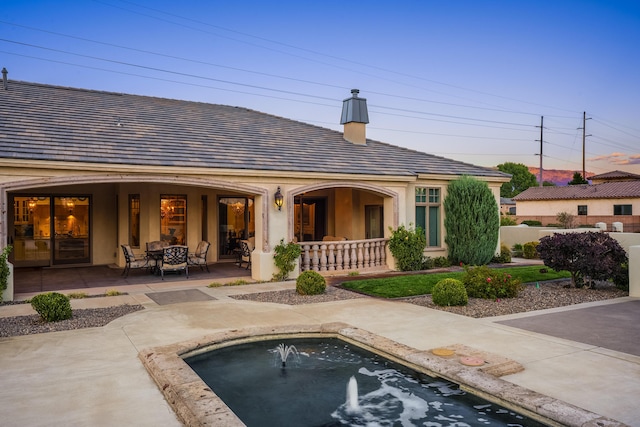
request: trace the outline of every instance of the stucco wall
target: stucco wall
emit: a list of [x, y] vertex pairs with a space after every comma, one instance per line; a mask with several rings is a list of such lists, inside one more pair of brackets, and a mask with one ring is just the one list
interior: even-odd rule
[[[570, 232], [600, 232], [596, 229], [592, 228], [579, 228], [566, 230], [550, 227], [505, 226], [504, 226], [501, 229], [501, 241], [511, 248], [515, 243], [523, 244], [532, 241], [537, 241], [542, 237], [561, 232], [563, 233]], [[618, 241], [621, 246], [629, 253], [629, 247], [636, 245], [640, 245], [640, 233], [618, 233], [610, 232], [609, 235]]]
[[550, 200], [528, 201], [516, 201], [516, 212], [518, 216], [543, 216], [556, 215], [561, 212], [567, 212], [573, 215], [578, 215], [577, 209], [578, 205], [587, 205], [587, 212], [589, 216], [595, 216], [599, 215], [606, 216], [613, 215], [613, 205], [632, 205], [632, 211], [636, 214], [640, 213], [640, 199], [626, 198], [628, 199], [596, 199], [574, 200]]

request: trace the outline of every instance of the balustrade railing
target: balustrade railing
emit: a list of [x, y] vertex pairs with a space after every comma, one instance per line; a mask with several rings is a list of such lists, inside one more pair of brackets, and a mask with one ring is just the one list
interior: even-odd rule
[[300, 262], [300, 267], [301, 271], [313, 270], [320, 272], [347, 271], [364, 270], [379, 267], [383, 268], [386, 267], [386, 247], [388, 243], [388, 239], [382, 238], [377, 239], [304, 242], [298, 243], [302, 250]]

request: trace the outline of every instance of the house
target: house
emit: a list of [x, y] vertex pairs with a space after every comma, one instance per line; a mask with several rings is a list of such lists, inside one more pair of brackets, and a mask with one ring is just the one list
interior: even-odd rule
[[511, 177], [501, 172], [412, 150], [366, 138], [367, 107], [356, 89], [343, 103], [342, 120], [344, 133], [244, 108], [8, 80], [4, 69], [0, 98], [0, 246], [14, 245], [11, 260], [17, 268], [27, 266], [125, 265], [120, 245], [128, 244], [136, 251], [144, 251], [146, 242], [161, 241], [195, 247], [200, 240], [211, 242], [208, 262], [234, 261], [240, 240], [254, 240], [250, 272], [256, 280], [270, 280], [274, 272], [273, 249], [281, 241], [297, 241], [304, 249], [300, 268], [331, 272], [395, 267], [386, 245], [392, 227], [413, 223], [425, 228], [429, 243], [425, 253], [431, 256], [445, 255], [442, 203], [450, 181], [464, 174], [486, 181], [498, 200], [500, 185]]
[[594, 175], [588, 178], [593, 184], [598, 184], [606, 182], [617, 182], [636, 181], [640, 180], [640, 175], [631, 173], [630, 172], [615, 170], [617, 171], [613, 171], [597, 175]]
[[503, 215], [516, 215], [516, 205], [515, 201], [511, 198], [500, 197], [500, 213]]
[[564, 212], [574, 215], [578, 225], [589, 225], [594, 226], [599, 223], [605, 223], [608, 230], [631, 232], [640, 232], [640, 176], [616, 171], [591, 177], [594, 185], [575, 185], [560, 187], [532, 187], [517, 195], [513, 198], [516, 203], [518, 221], [529, 220], [538, 220], [544, 225], [557, 223], [556, 214]]

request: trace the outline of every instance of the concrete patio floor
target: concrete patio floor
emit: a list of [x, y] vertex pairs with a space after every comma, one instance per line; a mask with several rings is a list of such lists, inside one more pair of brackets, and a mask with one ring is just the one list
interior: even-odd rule
[[[295, 288], [295, 282], [253, 284], [242, 286], [208, 288], [211, 279], [193, 279], [127, 285], [118, 288], [129, 295], [71, 300], [74, 308], [109, 306], [125, 303], [144, 305], [146, 309], [117, 319], [104, 327], [0, 339], [0, 365], [2, 369], [0, 405], [3, 409], [2, 426], [114, 426], [119, 425], [154, 426], [177, 426], [181, 424], [138, 358], [138, 352], [148, 348], [194, 339], [214, 332], [245, 327], [258, 326], [343, 322], [418, 349], [428, 349], [460, 344], [507, 357], [524, 365], [524, 372], [501, 377], [505, 380], [632, 426], [640, 426], [640, 405], [636, 404], [640, 391], [640, 357], [589, 344], [509, 326], [505, 321], [549, 314], [567, 312], [589, 307], [605, 307], [615, 313], [618, 304], [639, 299], [627, 298], [495, 318], [475, 319], [401, 302], [366, 298], [296, 306], [236, 300], [229, 297], [234, 294]], [[215, 299], [204, 301], [157, 305], [147, 294], [151, 292], [197, 289]], [[0, 306], [0, 317], [32, 313], [29, 304]], [[620, 336], [625, 340], [638, 340], [640, 336], [635, 328], [635, 336]], [[572, 324], [561, 324], [561, 329], [570, 330]]]

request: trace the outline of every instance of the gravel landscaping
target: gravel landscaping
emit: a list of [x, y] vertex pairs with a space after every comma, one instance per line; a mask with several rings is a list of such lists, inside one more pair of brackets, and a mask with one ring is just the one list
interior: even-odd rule
[[[552, 308], [588, 302], [598, 301], [628, 296], [628, 292], [619, 289], [608, 283], [602, 284], [596, 289], [578, 289], [569, 287], [570, 281], [562, 281], [541, 283], [538, 288], [533, 284], [528, 284], [517, 298], [493, 300], [470, 298], [467, 306], [443, 307], [433, 304], [431, 295], [403, 298], [397, 300], [405, 302], [476, 318], [490, 317]], [[305, 296], [299, 295], [293, 290], [247, 294], [235, 296], [234, 299], [295, 305], [302, 304], [317, 303], [347, 299], [368, 297], [330, 285], [325, 294], [313, 296]]]
[[43, 322], [38, 314], [25, 316], [5, 317], [0, 319], [0, 337], [7, 337], [70, 330], [104, 326], [114, 320], [120, 317], [143, 309], [143, 305], [120, 305], [105, 308], [85, 309], [72, 309], [72, 319], [55, 322]]
[[[596, 289], [578, 289], [568, 287], [569, 281], [542, 282], [538, 287], [529, 283], [517, 298], [493, 300], [470, 298], [467, 306], [445, 307], [436, 306], [429, 295], [398, 299], [404, 302], [475, 318], [490, 317], [545, 309], [628, 296], [628, 292], [621, 290], [610, 284], [602, 284]], [[41, 321], [38, 315], [21, 316], [0, 318], [0, 337], [6, 337], [103, 326], [117, 318], [144, 309], [142, 305], [120, 305], [112, 307], [91, 309], [74, 309], [72, 319], [47, 323]], [[338, 286], [329, 286], [323, 295], [308, 296], [298, 295], [295, 290], [290, 290], [244, 294], [233, 296], [233, 299], [293, 305], [319, 303], [349, 299], [370, 297], [343, 289]]]

